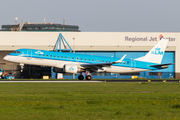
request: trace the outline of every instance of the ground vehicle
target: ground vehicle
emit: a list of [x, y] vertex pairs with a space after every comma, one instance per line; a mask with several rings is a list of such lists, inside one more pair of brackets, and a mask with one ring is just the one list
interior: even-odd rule
[[3, 72], [1, 68], [0, 69], [0, 80], [2, 77]]
[[5, 76], [4, 79], [14, 79], [15, 78], [13, 74], [9, 74]]

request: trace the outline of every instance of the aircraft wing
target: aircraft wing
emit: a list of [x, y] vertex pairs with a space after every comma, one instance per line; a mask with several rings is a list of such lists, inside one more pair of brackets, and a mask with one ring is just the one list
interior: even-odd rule
[[113, 64], [116, 64], [123, 61], [123, 60], [126, 56], [126, 54], [119, 60], [114, 62], [104, 63], [98, 63], [90, 64], [92, 63], [86, 64], [80, 64], [80, 66], [91, 71], [95, 71], [99, 69], [102, 69], [102, 67], [109, 67]]
[[102, 69], [102, 67], [109, 67], [114, 63], [97, 63], [93, 64], [80, 64], [80, 66], [86, 69], [87, 69], [92, 72], [98, 70], [98, 69]]
[[101, 68], [104, 67], [108, 67], [112, 65], [114, 63], [97, 63], [93, 64], [80, 64], [80, 66], [87, 68], [91, 68], [92, 66], [100, 68], [99, 67]]

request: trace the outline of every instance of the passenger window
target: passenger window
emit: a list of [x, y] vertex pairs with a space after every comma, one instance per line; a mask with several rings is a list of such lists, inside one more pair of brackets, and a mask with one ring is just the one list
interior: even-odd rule
[[82, 58], [81, 59], [82, 61]]
[[47, 54], [46, 56], [48, 56]]
[[71, 58], [74, 59], [74, 57]]
[[60, 57], [63, 58], [63, 56]]
[[108, 62], [107, 60], [106, 62]]
[[52, 57], [52, 55], [49, 56]]
[[58, 57], [59, 59], [59, 56]]
[[67, 58], [66, 55], [65, 58]]
[[54, 57], [56, 57], [55, 55]]
[[38, 55], [41, 56], [41, 54]]
[[86, 59], [85, 58], [85, 60], [86, 60]]
[[98, 61], [97, 59], [96, 62]]
[[105, 60], [101, 61], [104, 62], [104, 61]]
[[89, 60], [90, 62], [90, 59]]
[[44, 54], [43, 55], [44, 57]]
[[70, 57], [69, 58], [70, 60]]
[[91, 60], [94, 61], [94, 59]]
[[101, 62], [101, 60], [98, 61]]

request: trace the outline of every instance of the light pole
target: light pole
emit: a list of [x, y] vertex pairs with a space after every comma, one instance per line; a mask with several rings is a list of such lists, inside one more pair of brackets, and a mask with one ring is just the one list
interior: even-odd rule
[[73, 38], [73, 51], [75, 54], [75, 38]]
[[[75, 53], [75, 38], [73, 38], [73, 53]], [[73, 79], [75, 79], [75, 74], [73, 74]]]

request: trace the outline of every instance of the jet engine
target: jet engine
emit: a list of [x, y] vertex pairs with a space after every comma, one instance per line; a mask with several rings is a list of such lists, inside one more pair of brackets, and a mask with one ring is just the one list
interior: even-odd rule
[[70, 73], [74, 73], [75, 74], [81, 71], [80, 68], [75, 65], [71, 64], [66, 64], [66, 66], [65, 64], [63, 68], [64, 72]]
[[77, 66], [73, 64], [66, 64], [62, 67], [64, 68], [60, 68], [54, 67], [53, 70], [54, 72], [59, 73], [71, 73], [75, 74], [79, 72], [83, 72], [83, 70], [80, 70], [82, 69]]
[[53, 72], [58, 73], [64, 73], [63, 68], [61, 68], [53, 67]]

